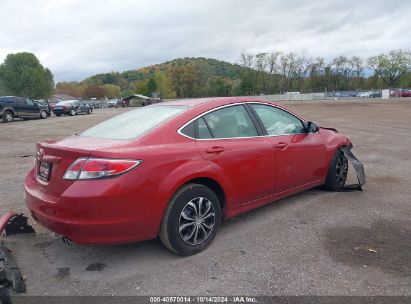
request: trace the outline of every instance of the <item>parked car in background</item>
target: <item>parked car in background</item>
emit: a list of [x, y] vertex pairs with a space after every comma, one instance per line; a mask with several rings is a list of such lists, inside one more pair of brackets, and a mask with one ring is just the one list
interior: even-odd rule
[[407, 89], [399, 89], [392, 91], [390, 94], [391, 97], [411, 97], [411, 91]]
[[117, 108], [119, 105], [119, 100], [117, 99], [112, 99], [107, 102], [107, 107], [110, 108]]
[[180, 255], [192, 255], [205, 249], [217, 234], [221, 221], [304, 190], [320, 186], [333, 191], [343, 190], [346, 181], [349, 161], [345, 155], [353, 147], [350, 139], [333, 128], [322, 128], [281, 106], [256, 98], [231, 97], [173, 101], [151, 105], [127, 112], [97, 125], [80, 134], [62, 139], [45, 141], [37, 144], [37, 156], [35, 164], [25, 179], [26, 203], [34, 219], [43, 226], [75, 242], [86, 244], [113, 244], [140, 241], [159, 237], [166, 247]]
[[86, 103], [93, 107], [93, 109], [96, 109], [103, 108], [104, 102], [101, 100], [92, 100], [94, 99], [87, 101]]
[[53, 113], [57, 116], [66, 115], [74, 116], [78, 114], [91, 114], [93, 110], [92, 106], [86, 103], [82, 102], [78, 100], [65, 100], [67, 101], [62, 101], [56, 104], [53, 109]]
[[359, 92], [357, 95], [357, 97], [364, 98], [369, 98], [371, 96], [372, 92], [371, 91], [367, 91], [365, 92]]
[[24, 119], [37, 118], [45, 119], [49, 116], [50, 110], [48, 104], [45, 104], [38, 102], [26, 97], [8, 96], [0, 96], [0, 115], [2, 119], [5, 123], [13, 121], [14, 118], [20, 118]]
[[51, 115], [51, 107], [49, 102], [48, 101], [48, 100], [41, 99], [39, 100], [32, 100], [35, 102], [40, 106], [45, 108], [47, 111], [47, 116], [50, 117]]
[[334, 92], [334, 97], [341, 98], [347, 98], [352, 96], [347, 92], [336, 92], [335, 94]]
[[372, 98], [382, 98], [382, 91], [373, 91], [370, 95], [369, 97]]

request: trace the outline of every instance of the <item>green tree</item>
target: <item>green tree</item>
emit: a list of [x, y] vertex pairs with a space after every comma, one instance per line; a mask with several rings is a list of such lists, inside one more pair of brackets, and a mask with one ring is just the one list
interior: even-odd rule
[[1, 78], [0, 79], [0, 96], [5, 95], [10, 95]]
[[148, 80], [147, 87], [147, 91], [150, 98], [152, 94], [153, 93], [154, 93], [157, 87], [157, 85], [154, 79], [155, 78], [151, 78]]
[[85, 87], [83, 94], [83, 98], [88, 99], [92, 98], [96, 98], [101, 99], [105, 97], [105, 91], [104, 86], [100, 85], [98, 85], [90, 84]]
[[64, 94], [72, 96], [76, 98], [78, 98], [82, 97], [86, 86], [81, 83], [75, 81], [73, 82], [59, 82], [56, 84], [55, 93], [58, 94]]
[[48, 68], [44, 68], [34, 54], [25, 52], [21, 53], [9, 54], [5, 58], [4, 63], [0, 65], [0, 78], [4, 88], [11, 94], [15, 95], [32, 97], [33, 98], [47, 98], [53, 93], [54, 85], [53, 76], [51, 72]]
[[111, 99], [115, 97], [119, 97], [121, 95], [120, 88], [119, 86], [111, 84], [105, 84], [103, 87], [103, 88], [105, 92], [105, 97]]
[[208, 83], [209, 88], [207, 92], [207, 96], [221, 96], [219, 97], [227, 96], [231, 96], [232, 90], [232, 82], [229, 78], [217, 77], [213, 77], [209, 79], [209, 85]]
[[147, 79], [145, 80], [139, 80], [131, 83], [130, 86], [130, 91], [134, 94], [141, 94], [147, 96], [148, 94], [148, 84], [149, 80]]
[[176, 97], [176, 93], [173, 88], [171, 82], [170, 78], [165, 74], [167, 73], [161, 72], [159, 71], [154, 74], [154, 79], [157, 86], [157, 87], [156, 91], [160, 93], [160, 97], [164, 99], [169, 99], [174, 98]]
[[373, 69], [376, 75], [389, 87], [395, 86], [398, 83], [399, 79], [409, 71], [411, 64], [411, 53], [407, 51], [401, 50], [393, 50], [386, 54], [382, 54], [375, 56], [369, 57], [368, 62], [369, 66]]

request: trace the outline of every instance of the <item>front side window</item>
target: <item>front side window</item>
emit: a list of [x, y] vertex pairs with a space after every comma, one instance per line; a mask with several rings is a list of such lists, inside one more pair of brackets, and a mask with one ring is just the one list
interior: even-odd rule
[[26, 100], [26, 104], [32, 106], [34, 105], [33, 101], [27, 98]]
[[127, 140], [134, 139], [140, 136], [169, 119], [181, 113], [188, 108], [184, 106], [157, 106], [151, 107], [145, 107], [130, 111], [103, 122], [81, 133], [80, 136], [84, 136], [114, 139], [122, 139]]
[[259, 117], [267, 131], [268, 135], [283, 135], [301, 133], [305, 133], [305, 128], [301, 120], [289, 113], [281, 109], [272, 106], [257, 104], [251, 104], [251, 106], [255, 111]]
[[202, 119], [198, 119], [199, 139], [204, 138], [200, 136], [200, 125], [202, 130], [201, 135], [208, 139], [210, 135], [214, 138], [225, 138], [248, 137], [257, 136], [258, 134], [256, 129], [249, 115], [243, 105], [236, 105], [234, 106], [226, 107], [212, 112], [203, 116], [203, 122]]

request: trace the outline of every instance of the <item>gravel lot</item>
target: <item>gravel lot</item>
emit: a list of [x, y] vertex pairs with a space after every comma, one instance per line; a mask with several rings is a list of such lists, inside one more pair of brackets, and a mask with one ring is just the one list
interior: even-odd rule
[[[206, 251], [191, 257], [179, 257], [166, 250], [158, 240], [118, 246], [68, 246], [31, 220], [38, 234], [4, 237], [6, 244], [12, 249], [26, 281], [29, 295], [298, 295], [411, 295], [411, 180], [409, 176], [411, 169], [411, 100], [398, 101], [334, 102], [289, 105], [293, 110], [323, 126], [335, 127], [350, 137], [354, 144], [354, 152], [365, 165], [367, 182], [363, 192], [344, 192], [336, 193], [313, 189], [261, 208], [224, 223], [216, 239]], [[0, 209], [2, 214], [9, 209], [28, 213], [24, 203], [23, 180], [33, 163], [36, 142], [43, 139], [51, 139], [75, 133], [128, 109], [98, 109], [90, 116], [54, 117], [44, 120], [18, 121], [7, 124], [0, 123]]]

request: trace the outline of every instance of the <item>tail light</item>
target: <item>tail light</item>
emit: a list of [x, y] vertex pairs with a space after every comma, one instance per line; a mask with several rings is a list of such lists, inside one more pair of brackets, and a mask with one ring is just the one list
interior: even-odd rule
[[129, 171], [141, 163], [141, 161], [137, 160], [121, 160], [113, 159], [91, 158], [79, 158], [74, 162], [64, 174], [63, 178], [69, 180], [78, 180], [96, 179], [115, 176]]

